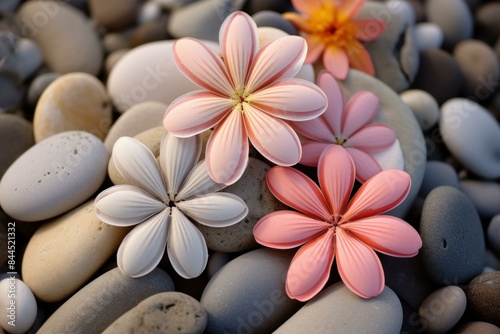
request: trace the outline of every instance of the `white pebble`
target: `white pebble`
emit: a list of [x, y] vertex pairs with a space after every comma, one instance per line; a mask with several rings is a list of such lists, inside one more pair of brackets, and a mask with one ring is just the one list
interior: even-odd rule
[[34, 296], [29, 287], [22, 281], [16, 278], [7, 278], [0, 281], [0, 296], [3, 296], [0, 300], [0, 327], [9, 333], [13, 334], [24, 333], [30, 329], [36, 319], [37, 311], [37, 304]]
[[436, 49], [440, 48], [443, 42], [444, 37], [442, 29], [436, 24], [428, 22], [418, 23], [415, 27], [415, 33], [417, 44], [418, 50], [422, 51], [430, 49]]

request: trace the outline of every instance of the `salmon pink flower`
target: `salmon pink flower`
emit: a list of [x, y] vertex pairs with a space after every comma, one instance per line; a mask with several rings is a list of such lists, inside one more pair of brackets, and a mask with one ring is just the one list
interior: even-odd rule
[[376, 39], [385, 29], [387, 25], [384, 20], [372, 19], [355, 19], [366, 0], [292, 0], [292, 4], [302, 15], [295, 13], [285, 13], [284, 17], [291, 22], [306, 35], [307, 43], [309, 47], [305, 63], [315, 62], [323, 54], [323, 66], [334, 75], [337, 79], [344, 80], [350, 67], [363, 71], [373, 76], [375, 71], [369, 54], [360, 42], [366, 42]]
[[[310, 121], [290, 123], [297, 132], [308, 139], [302, 143], [303, 154], [299, 163], [310, 166], [316, 166], [323, 151], [331, 145], [342, 145], [352, 157], [356, 167], [356, 177], [360, 182], [364, 182], [382, 170], [377, 154], [392, 147], [397, 140], [395, 132], [389, 126], [378, 123], [371, 123], [378, 113], [379, 104], [377, 97], [369, 91], [360, 91], [353, 95], [344, 108], [344, 99], [340, 87], [332, 75], [326, 71], [322, 71], [318, 76], [318, 84], [325, 92], [329, 101], [327, 110], [319, 117]], [[403, 162], [402, 152], [398, 143], [396, 149], [390, 152], [398, 155], [396, 162]], [[403, 167], [396, 163], [391, 163], [389, 167], [399, 169]]]
[[215, 126], [214, 132], [209, 139], [206, 150], [206, 158], [209, 174], [218, 183], [232, 184], [240, 178], [248, 162], [249, 146], [248, 139], [261, 154], [276, 165], [290, 166], [296, 164], [300, 159], [302, 151], [298, 135], [284, 120], [303, 121], [312, 119], [323, 113], [326, 108], [326, 96], [320, 88], [307, 81], [293, 78], [298, 72], [303, 64], [307, 50], [307, 45], [304, 39], [298, 36], [286, 36], [270, 42], [259, 50], [256, 25], [248, 15], [242, 12], [235, 12], [226, 19], [221, 28], [219, 37], [222, 56], [218, 55], [198, 40], [185, 38], [176, 41], [173, 48], [174, 58], [179, 69], [190, 79], [204, 89], [183, 95], [171, 103], [164, 116], [164, 125], [168, 132], [179, 137], [190, 137]]
[[299, 211], [284, 210], [270, 213], [257, 222], [254, 228], [255, 239], [261, 244], [271, 248], [288, 249], [301, 246], [291, 262], [286, 279], [286, 290], [289, 297], [304, 301], [311, 299], [322, 289], [328, 280], [335, 256], [338, 271], [342, 280], [351, 291], [364, 298], [374, 297], [382, 292], [385, 282], [382, 265], [375, 251], [398, 257], [410, 257], [417, 254], [422, 245], [421, 238], [415, 229], [406, 222], [396, 217], [381, 214], [400, 204], [406, 197], [410, 189], [411, 179], [406, 172], [398, 170], [382, 171], [362, 185], [353, 198], [349, 200], [355, 178], [355, 166], [349, 154], [341, 146], [335, 145], [328, 148], [321, 156], [318, 167], [319, 187], [310, 179], [302, 173], [292, 168], [277, 166], [268, 171], [267, 181], [270, 191], [283, 203]]

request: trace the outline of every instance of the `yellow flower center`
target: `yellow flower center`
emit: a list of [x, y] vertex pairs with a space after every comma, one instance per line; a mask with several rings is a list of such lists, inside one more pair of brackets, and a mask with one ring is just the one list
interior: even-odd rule
[[251, 100], [251, 95], [245, 87], [239, 87], [231, 94], [230, 99], [233, 105], [233, 108], [238, 108], [243, 112], [245, 111], [245, 107], [250, 104]]
[[353, 45], [354, 41], [356, 41], [356, 36], [357, 28], [356, 24], [342, 17], [342, 13], [335, 9], [334, 6], [329, 5], [325, 5], [313, 13], [308, 20], [311, 30], [311, 34], [320, 36], [319, 37], [324, 41], [326, 45], [335, 45], [344, 49]]

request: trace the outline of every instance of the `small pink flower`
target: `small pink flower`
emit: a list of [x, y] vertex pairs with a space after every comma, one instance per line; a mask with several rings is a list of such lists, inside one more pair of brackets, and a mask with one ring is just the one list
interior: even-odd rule
[[308, 139], [302, 144], [303, 154], [299, 163], [310, 166], [316, 166], [323, 151], [331, 145], [340, 145], [344, 147], [353, 159], [356, 166], [356, 177], [361, 183], [383, 170], [373, 154], [390, 148], [397, 140], [395, 132], [389, 127], [383, 124], [371, 123], [378, 113], [379, 107], [379, 102], [376, 96], [368, 91], [361, 91], [353, 95], [344, 108], [344, 99], [341, 89], [334, 77], [329, 72], [323, 71], [318, 76], [317, 83], [325, 92], [329, 101], [327, 109], [320, 117], [306, 122], [294, 122], [290, 123], [295, 130]]
[[333, 261], [335, 256], [339, 274], [348, 288], [361, 297], [366, 298], [376, 296], [382, 292], [385, 283], [383, 269], [379, 259], [374, 250], [389, 255], [399, 257], [410, 257], [417, 254], [422, 245], [421, 237], [412, 226], [398, 218], [381, 214], [394, 208], [405, 199], [410, 189], [411, 179], [406, 172], [398, 170], [383, 171], [364, 183], [351, 200], [349, 198], [355, 178], [355, 166], [350, 156], [342, 147], [335, 145], [328, 148], [321, 156], [318, 167], [319, 187], [309, 178], [293, 168], [276, 166], [271, 169], [267, 176], [268, 187], [276, 198], [285, 204], [299, 211], [282, 210], [266, 215], [254, 226], [254, 236], [259, 243], [271, 248], [286, 249], [302, 246], [291, 261], [286, 280], [286, 290], [289, 297], [304, 301], [311, 299], [323, 288], [329, 277]]
[[224, 22], [220, 31], [220, 43], [222, 58], [198, 40], [186, 38], [176, 41], [174, 45], [174, 58], [179, 69], [190, 79], [205, 90], [187, 93], [174, 101], [167, 109], [164, 119], [164, 125], [168, 132], [178, 137], [189, 137], [216, 126], [207, 144], [206, 158], [209, 174], [218, 183], [232, 184], [240, 178], [247, 165], [249, 149], [248, 139], [261, 154], [276, 165], [290, 166], [296, 164], [300, 159], [302, 152], [300, 142], [296, 133], [284, 120], [303, 121], [312, 119], [323, 113], [326, 108], [326, 96], [320, 88], [307, 81], [293, 78], [301, 68], [307, 51], [307, 44], [301, 36], [286, 36], [269, 43], [259, 50], [257, 36], [257, 27], [251, 18], [243, 12], [237, 12], [230, 15]]

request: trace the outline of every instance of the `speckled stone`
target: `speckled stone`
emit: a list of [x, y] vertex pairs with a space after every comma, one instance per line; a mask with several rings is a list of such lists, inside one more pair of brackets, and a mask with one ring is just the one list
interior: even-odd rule
[[0, 114], [0, 180], [5, 172], [15, 160], [34, 144], [34, 140], [32, 132], [32, 126], [30, 122], [16, 115], [8, 114]]
[[433, 161], [431, 160], [426, 163], [424, 178], [418, 195], [424, 198], [434, 189], [440, 186], [448, 186], [456, 188], [459, 188], [459, 182], [457, 173], [451, 165], [447, 163], [439, 161]]
[[465, 291], [467, 298], [467, 313], [472, 315], [475, 320], [488, 322], [500, 328], [500, 317], [498, 316], [500, 313], [500, 271], [494, 271], [488, 273], [482, 274], [474, 278], [466, 287]]
[[125, 28], [133, 23], [136, 19], [139, 6], [139, 0], [108, 0], [104, 1], [98, 0], [88, 0], [90, 12], [91, 16], [98, 24], [110, 29], [116, 30]]
[[292, 334], [313, 333], [318, 334], [341, 333], [395, 334], [400, 332], [403, 319], [402, 306], [397, 296], [390, 288], [385, 287], [381, 294], [376, 297], [369, 299], [360, 298], [348, 289], [342, 282], [338, 282], [320, 292], [273, 333], [278, 334]]
[[241, 221], [228, 227], [220, 228], [209, 227], [201, 224], [196, 224], [204, 236], [209, 249], [221, 252], [236, 252], [245, 251], [254, 248], [258, 245], [253, 236], [253, 228], [259, 219], [263, 218], [266, 214], [287, 208], [273, 196], [269, 190], [266, 183], [266, 175], [271, 166], [263, 162], [253, 158], [249, 158], [249, 163], [242, 177], [234, 184], [222, 190], [224, 192], [232, 193], [240, 197], [246, 204], [249, 210], [248, 215]]
[[206, 312], [198, 301], [192, 297], [183, 293], [177, 292], [163, 292], [147, 298], [119, 318], [108, 327], [102, 334], [121, 334], [125, 333], [144, 334], [202, 334], [205, 329], [207, 322], [207, 316]]
[[453, 333], [454, 334], [479, 334], [477, 333], [486, 334], [500, 334], [500, 328], [490, 323], [478, 321], [473, 321], [475, 322], [470, 322], [462, 324], [463, 325], [458, 326]]
[[500, 213], [500, 184], [492, 181], [464, 180], [460, 180], [460, 188], [470, 199], [476, 208], [481, 217], [491, 217]]
[[467, 196], [457, 189], [449, 186], [442, 186], [432, 190], [426, 198], [424, 203], [420, 225], [420, 233], [423, 243], [421, 251], [425, 268], [429, 277], [434, 281], [441, 284], [463, 284], [482, 272], [485, 253], [485, 242], [481, 222], [474, 206]]

